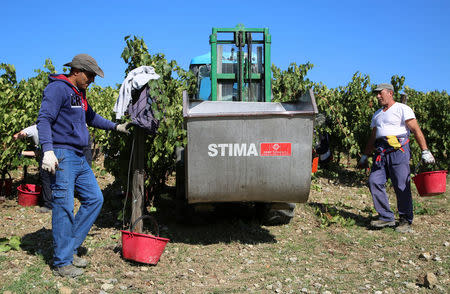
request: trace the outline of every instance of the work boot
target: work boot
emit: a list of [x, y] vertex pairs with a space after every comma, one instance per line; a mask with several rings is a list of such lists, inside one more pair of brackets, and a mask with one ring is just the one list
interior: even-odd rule
[[71, 264], [68, 265], [60, 267], [57, 267], [54, 271], [54, 275], [58, 275], [64, 277], [70, 277], [74, 278], [83, 274], [85, 272], [80, 268], [78, 268]]
[[84, 268], [88, 265], [88, 261], [86, 259], [82, 258], [75, 254], [74, 256], [73, 254], [73, 259], [72, 264], [76, 267], [80, 268]]
[[52, 211], [51, 208], [45, 207], [47, 206], [43, 206], [41, 207], [37, 207], [35, 211], [39, 213], [47, 213]]
[[376, 228], [393, 227], [395, 226], [395, 221], [388, 221], [377, 219], [379, 220], [374, 220], [370, 222], [370, 226]]
[[395, 228], [395, 232], [396, 231], [400, 233], [412, 233], [413, 231], [410, 223], [405, 219], [400, 219], [399, 221], [399, 225]]

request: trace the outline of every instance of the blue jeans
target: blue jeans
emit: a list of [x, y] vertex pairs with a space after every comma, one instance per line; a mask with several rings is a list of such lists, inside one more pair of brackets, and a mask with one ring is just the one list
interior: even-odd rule
[[[73, 254], [77, 254], [77, 249], [81, 246], [97, 217], [100, 212], [103, 202], [103, 196], [95, 177], [83, 154], [67, 149], [55, 148], [54, 151], [59, 163], [56, 174], [51, 176], [52, 202], [52, 229], [54, 252], [54, 266], [59, 267], [71, 264], [73, 260]], [[78, 190], [81, 206], [76, 215], [74, 215], [74, 190]]]
[[374, 162], [369, 179], [369, 186], [375, 208], [379, 215], [379, 219], [386, 221], [394, 221], [395, 219], [394, 212], [390, 209], [389, 200], [385, 187], [388, 177], [391, 179], [397, 199], [397, 207], [400, 218], [405, 219], [411, 224], [413, 220], [413, 204], [410, 183], [410, 168], [409, 164], [410, 156], [410, 151], [409, 144], [403, 145], [404, 151], [399, 150], [389, 153], [381, 157], [381, 161], [377, 164], [374, 156]]

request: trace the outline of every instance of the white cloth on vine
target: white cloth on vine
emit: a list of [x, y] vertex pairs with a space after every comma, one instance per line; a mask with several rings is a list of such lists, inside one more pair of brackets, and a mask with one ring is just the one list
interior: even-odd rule
[[408, 106], [402, 103], [396, 102], [387, 110], [383, 112], [383, 108], [376, 111], [372, 118], [370, 127], [372, 128], [376, 127], [376, 139], [383, 137], [391, 135], [397, 136], [409, 133], [409, 130], [404, 122], [410, 119], [414, 119], [415, 115], [412, 109]]
[[149, 66], [141, 66], [129, 72], [126, 78], [122, 84], [119, 91], [119, 96], [116, 102], [113, 110], [116, 114], [116, 119], [120, 119], [124, 114], [127, 109], [129, 104], [132, 99], [131, 94], [132, 90], [138, 90], [148, 83], [149, 80], [155, 80], [161, 78], [155, 71], [153, 67]]
[[22, 130], [24, 132], [25, 132], [27, 137], [32, 139], [35, 146], [38, 146], [39, 144], [39, 138], [38, 134], [37, 125], [35, 124], [33, 125], [28, 127]]

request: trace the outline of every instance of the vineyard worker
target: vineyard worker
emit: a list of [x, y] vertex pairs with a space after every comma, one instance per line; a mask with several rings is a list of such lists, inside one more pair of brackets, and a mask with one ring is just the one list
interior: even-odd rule
[[34, 152], [35, 156], [39, 163], [39, 170], [42, 189], [41, 197], [40, 201], [41, 206], [36, 209], [37, 212], [44, 213], [50, 212], [52, 208], [50, 181], [50, 174], [46, 171], [42, 169], [42, 157], [41, 153], [39, 149], [39, 138], [36, 124], [28, 127], [13, 135], [13, 138], [16, 140], [26, 138], [31, 138], [36, 148]]
[[[86, 89], [94, 80], [96, 75], [103, 77], [104, 75], [94, 58], [86, 54], [80, 54], [75, 56], [71, 62], [64, 65], [71, 68], [70, 73], [66, 75], [50, 74], [49, 83], [44, 90], [42, 102], [37, 121], [37, 126], [43, 153], [42, 168], [51, 173], [52, 203], [52, 230], [54, 250], [53, 263], [55, 269], [54, 274], [62, 276], [74, 277], [83, 274], [81, 267], [87, 266], [87, 261], [77, 255], [77, 250], [83, 242], [99, 213], [103, 202], [103, 196], [95, 177], [83, 154], [83, 148], [88, 145], [89, 135], [86, 124], [93, 127], [108, 130], [114, 130], [129, 134], [127, 128], [129, 123], [116, 124], [102, 117], [95, 112], [88, 103], [86, 97]], [[79, 192], [79, 198], [81, 206], [74, 217], [74, 188]]]
[[391, 84], [379, 84], [374, 91], [379, 102], [382, 108], [376, 111], [372, 118], [371, 124], [372, 132], [365, 149], [364, 154], [360, 160], [358, 165], [361, 167], [366, 166], [368, 157], [375, 148], [374, 160], [369, 179], [369, 186], [372, 196], [375, 209], [378, 213], [378, 219], [371, 221], [370, 225], [376, 228], [391, 227], [395, 226], [395, 219], [393, 211], [390, 208], [388, 196], [385, 189], [385, 184], [388, 177], [391, 179], [396, 194], [399, 217], [399, 221], [396, 231], [403, 233], [412, 232], [411, 225], [413, 221], [413, 206], [410, 185], [410, 168], [409, 163], [410, 159], [409, 132], [413, 133], [422, 151], [422, 161], [427, 164], [435, 163], [435, 159], [431, 153], [427, 148], [426, 140], [419, 126], [412, 109], [408, 106], [399, 102], [395, 102], [393, 97], [394, 89]]

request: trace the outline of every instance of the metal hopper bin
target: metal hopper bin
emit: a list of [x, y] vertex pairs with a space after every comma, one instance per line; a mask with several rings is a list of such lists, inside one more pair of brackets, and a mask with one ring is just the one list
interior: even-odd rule
[[187, 145], [184, 151], [185, 175], [184, 184], [186, 200], [190, 203], [227, 202], [306, 202], [309, 195], [311, 176], [313, 122], [317, 109], [313, 92], [309, 91], [299, 99], [298, 103], [209, 101], [190, 100], [185, 92], [183, 96], [183, 113], [187, 135]]
[[240, 24], [233, 28], [213, 28], [210, 37], [211, 52], [192, 58], [190, 65], [190, 70], [196, 78], [196, 91], [191, 98], [183, 92], [183, 111], [185, 127], [187, 131], [187, 144], [185, 149], [177, 149], [177, 198], [191, 204], [229, 202], [247, 202], [254, 205], [264, 224], [280, 224], [289, 222], [294, 213], [295, 203], [307, 202], [310, 188], [313, 127], [313, 120], [317, 110], [313, 92], [309, 91], [300, 97], [289, 97], [296, 103], [284, 103], [272, 102], [271, 39], [268, 28], [246, 28]]

